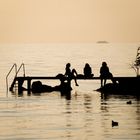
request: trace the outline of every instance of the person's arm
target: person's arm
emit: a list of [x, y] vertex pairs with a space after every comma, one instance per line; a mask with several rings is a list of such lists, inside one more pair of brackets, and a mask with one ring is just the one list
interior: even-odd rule
[[65, 74], [63, 75], [67, 76], [67, 69], [65, 69]]
[[102, 66], [100, 69], [100, 74], [102, 74]]

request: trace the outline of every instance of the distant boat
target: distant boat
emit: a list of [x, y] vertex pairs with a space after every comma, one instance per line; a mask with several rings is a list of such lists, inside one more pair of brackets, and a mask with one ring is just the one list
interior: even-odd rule
[[97, 43], [110, 43], [107, 41], [103, 40], [101, 41], [97, 41]]

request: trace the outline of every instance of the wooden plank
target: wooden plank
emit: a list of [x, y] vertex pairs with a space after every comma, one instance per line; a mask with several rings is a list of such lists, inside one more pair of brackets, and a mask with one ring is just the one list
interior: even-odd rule
[[[16, 79], [18, 82], [18, 92], [19, 94], [22, 93], [22, 85], [24, 81], [27, 81], [27, 87], [28, 95], [30, 95], [31, 89], [31, 80], [60, 80], [60, 79], [59, 77], [49, 76], [50, 77], [46, 76], [27, 76], [25, 77], [16, 77]], [[119, 81], [119, 83], [122, 82], [120, 83], [125, 82], [126, 84], [126, 81], [131, 81], [140, 80], [140, 77], [114, 77], [115, 82], [116, 81]], [[100, 80], [100, 77], [94, 77], [90, 78], [78, 77], [77, 80]]]
[[[46, 79], [50, 80], [48, 79], [53, 80], [58, 80], [61, 78], [50, 76], [29, 76], [25, 77], [16, 77], [16, 79], [30, 80], [36, 80], [34, 79], [39, 80], [39, 79], [42, 80], [44, 79], [48, 80]], [[95, 77], [89, 78], [79, 77], [75, 79], [80, 80], [100, 80], [100, 77]], [[124, 79], [129, 79], [138, 78], [136, 77], [114, 77], [115, 80]]]

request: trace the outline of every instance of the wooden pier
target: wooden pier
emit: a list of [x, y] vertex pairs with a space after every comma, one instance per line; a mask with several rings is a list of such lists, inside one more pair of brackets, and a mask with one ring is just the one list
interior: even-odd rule
[[[32, 80], [59, 80], [60, 82], [60, 78], [59, 77], [49, 76], [28, 76], [24, 77], [25, 76], [21, 77], [16, 77], [11, 85], [10, 90], [11, 91], [13, 91], [14, 86], [17, 81], [18, 87], [18, 93], [21, 93], [22, 91], [22, 86], [25, 80], [27, 83], [27, 91], [29, 95], [31, 92], [31, 86]], [[88, 78], [80, 77], [76, 79], [79, 80], [99, 80], [100, 78], [101, 77], [96, 77]]]
[[[16, 86], [18, 89], [18, 94], [22, 93], [24, 91], [22, 90], [27, 90], [27, 93], [30, 94], [32, 90], [32, 81], [39, 80], [37, 81], [42, 80], [59, 80], [61, 85], [62, 80], [62, 76], [64, 75], [59, 74], [56, 76], [25, 76], [25, 67], [23, 62], [17, 70], [17, 65], [15, 62], [11, 68], [8, 73], [6, 77], [7, 93], [7, 95], [9, 90], [12, 92], [15, 90], [13, 90]], [[113, 79], [108, 78], [110, 79], [109, 80], [115, 81], [119, 84], [119, 88], [121, 89], [124, 89], [128, 91], [128, 90], [132, 90], [140, 92], [140, 77], [138, 74], [137, 77], [113, 77]], [[82, 75], [79, 75], [75, 78], [78, 80], [101, 80], [100, 77], [96, 77], [86, 78]], [[15, 71], [15, 77], [12, 79], [14, 79], [10, 87], [10, 89], [8, 86], [8, 78], [10, 74], [14, 69]], [[20, 68], [23, 68], [23, 76], [18, 76], [18, 72], [22, 69]], [[66, 80], [67, 80], [69, 84], [70, 87], [71, 85], [71, 80], [70, 80], [65, 77], [63, 77], [65, 81]], [[27, 87], [25, 88], [23, 87], [23, 83], [26, 82], [27, 82]]]
[[[25, 76], [21, 77], [15, 77], [15, 78], [12, 84], [11, 83], [10, 91], [13, 91], [14, 86], [17, 81], [18, 87], [18, 94], [22, 93], [23, 89], [22, 86], [25, 81], [27, 82], [27, 86], [26, 90], [27, 88], [27, 93], [30, 94], [31, 92], [31, 86], [32, 80], [60, 80], [60, 79], [59, 77], [49, 76], [51, 77], [45, 76]], [[114, 77], [113, 79], [116, 81], [134, 81], [132, 80], [137, 78], [138, 77]], [[77, 80], [100, 80], [100, 77], [93, 77], [89, 78], [81, 77], [77, 77]]]

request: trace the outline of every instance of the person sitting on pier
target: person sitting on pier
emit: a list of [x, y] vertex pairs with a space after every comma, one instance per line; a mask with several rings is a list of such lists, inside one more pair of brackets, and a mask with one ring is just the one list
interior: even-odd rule
[[77, 79], [76, 78], [78, 74], [77, 73], [75, 69], [70, 70], [72, 69], [70, 69], [71, 64], [69, 63], [66, 64], [65, 72], [65, 76], [68, 78], [68, 82], [72, 82], [71, 81], [73, 78], [75, 81], [75, 85], [78, 86], [79, 86], [77, 82]]
[[[101, 87], [102, 87], [106, 84], [106, 80], [109, 79], [111, 79], [114, 84], [116, 82], [114, 81], [112, 73], [110, 73], [109, 68], [110, 67], [108, 67], [106, 62], [102, 62], [102, 65], [100, 69], [100, 73], [101, 83]], [[104, 82], [103, 83], [103, 81], [104, 81]]]
[[94, 74], [92, 74], [92, 70], [89, 64], [87, 63], [86, 62], [84, 69], [83, 73], [84, 71], [84, 77], [86, 78], [90, 78], [94, 76]]

